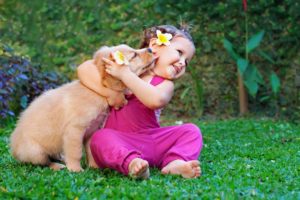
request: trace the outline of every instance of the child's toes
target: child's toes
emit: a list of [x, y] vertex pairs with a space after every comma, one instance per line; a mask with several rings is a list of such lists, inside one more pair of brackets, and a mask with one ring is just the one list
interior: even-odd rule
[[135, 167], [138, 168], [139, 168], [141, 164], [142, 163], [138, 162]]
[[197, 177], [201, 176], [201, 169], [199, 169], [195, 171], [195, 177]]
[[194, 168], [199, 167], [200, 163], [198, 160], [193, 160], [188, 162], [190, 163], [190, 164], [192, 168]]
[[144, 167], [145, 167], [145, 163], [144, 162], [140, 162], [142, 163], [139, 163], [138, 168], [141, 169]]
[[145, 179], [149, 178], [150, 175], [149, 170], [149, 166], [148, 162], [139, 158], [135, 158], [134, 161], [133, 159], [129, 165], [129, 175], [133, 178], [141, 179]]
[[161, 171], [162, 174], [169, 174], [169, 171], [165, 168], [164, 167]]

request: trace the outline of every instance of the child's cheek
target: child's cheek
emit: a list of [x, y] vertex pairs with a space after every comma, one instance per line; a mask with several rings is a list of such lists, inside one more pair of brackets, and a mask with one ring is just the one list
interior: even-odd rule
[[176, 74], [176, 72], [174, 68], [170, 66], [170, 68], [169, 66], [166, 70], [168, 77], [172, 79], [175, 78]]

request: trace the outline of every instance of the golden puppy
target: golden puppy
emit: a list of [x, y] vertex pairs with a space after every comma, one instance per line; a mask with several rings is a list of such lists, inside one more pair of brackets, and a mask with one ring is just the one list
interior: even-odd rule
[[[81, 160], [83, 143], [89, 139], [92, 133], [102, 126], [107, 115], [108, 109], [108, 103], [105, 97], [101, 96], [84, 86], [78, 81], [74, 81], [55, 89], [47, 91], [33, 101], [25, 111], [21, 114], [15, 129], [10, 138], [11, 151], [14, 158], [22, 162], [48, 166], [54, 169], [59, 169], [65, 166], [51, 161], [51, 158], [57, 158], [63, 155], [67, 168], [71, 171], [77, 172], [82, 170], [80, 162]], [[130, 69], [138, 75], [141, 74], [151, 67], [154, 60], [152, 54], [146, 49], [135, 50], [126, 45], [121, 45], [113, 47], [102, 47], [95, 53], [94, 57], [95, 63], [99, 71], [102, 85], [100, 87], [104, 90], [112, 90], [124, 92], [125, 86], [121, 81], [105, 73], [105, 69], [102, 57], [111, 58], [112, 52], [121, 51], [128, 61], [129, 65], [124, 65], [124, 68], [130, 66]], [[87, 148], [87, 156], [89, 166], [96, 166], [90, 153], [89, 148]], [[121, 99], [125, 101], [124, 94]]]

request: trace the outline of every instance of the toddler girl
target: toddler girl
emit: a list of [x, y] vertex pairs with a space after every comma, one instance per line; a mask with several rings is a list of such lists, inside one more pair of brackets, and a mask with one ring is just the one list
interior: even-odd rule
[[[198, 158], [203, 145], [201, 132], [197, 126], [190, 123], [174, 126], [160, 127], [158, 120], [160, 109], [168, 103], [173, 95], [174, 85], [172, 81], [178, 78], [184, 74], [187, 66], [195, 52], [195, 46], [189, 33], [185, 29], [180, 30], [173, 26], [169, 25], [163, 25], [150, 28], [144, 31], [144, 39], [142, 43], [141, 48], [149, 47], [156, 59], [154, 68], [140, 77], [131, 72], [128, 67], [121, 67], [117, 64], [107, 59], [102, 59], [107, 63], [106, 72], [119, 79], [131, 90], [133, 94], [127, 97], [128, 104], [119, 110], [111, 109], [110, 113], [103, 129], [97, 131], [92, 135], [90, 146], [93, 157], [95, 161], [100, 168], [109, 168], [114, 169], [124, 174], [137, 178], [149, 178], [149, 166], [158, 167], [163, 174], [178, 174], [185, 178], [195, 178], [201, 175], [200, 165]], [[90, 60], [78, 67], [78, 74], [79, 78], [83, 84], [92, 89], [100, 83], [97, 83], [96, 68]]]

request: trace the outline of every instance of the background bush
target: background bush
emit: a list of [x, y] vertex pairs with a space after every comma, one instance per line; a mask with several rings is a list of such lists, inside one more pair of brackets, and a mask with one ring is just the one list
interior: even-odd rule
[[[74, 78], [76, 66], [85, 60], [91, 58], [93, 52], [102, 45], [115, 45], [121, 43], [126, 43], [134, 47], [138, 47], [142, 31], [145, 27], [161, 24], [178, 24], [182, 21], [190, 23], [197, 50], [196, 55], [188, 70], [188, 74], [176, 83], [177, 92], [172, 102], [167, 108], [167, 113], [175, 115], [195, 116], [226, 117], [238, 115], [237, 74], [235, 64], [223, 47], [222, 41], [225, 37], [234, 43], [237, 52], [242, 53], [244, 49], [245, 33], [245, 23], [241, 0], [233, 0], [228, 2], [218, 1], [204, 1], [192, 0], [182, 1], [160, 0], [136, 1], [138, 0], [118, 1], [90, 0], [86, 1], [66, 0], [23, 1], [13, 0], [0, 0], [0, 35], [2, 42], [13, 47], [19, 54], [29, 56], [34, 62], [41, 63], [43, 70], [53, 70], [66, 75], [70, 78]], [[296, 68], [300, 70], [300, 61], [299, 42], [300, 38], [299, 13], [300, 7], [299, 2], [290, 0], [277, 1], [273, 0], [261, 0], [254, 2], [248, 1], [248, 10], [249, 36], [261, 30], [265, 30], [265, 36], [261, 45], [261, 50], [267, 53], [274, 62], [272, 65], [254, 54], [250, 60], [262, 69], [267, 68], [274, 70], [280, 78], [282, 87], [279, 95], [273, 96], [269, 87], [261, 87], [256, 98], [249, 98], [250, 111], [258, 115], [277, 116], [287, 117], [295, 120], [299, 119], [299, 88], [295, 86]]]
[[0, 113], [1, 119], [7, 118], [9, 116], [14, 116], [20, 112], [20, 111], [28, 106], [28, 103], [32, 101], [37, 95], [41, 94], [44, 90], [48, 90], [52, 88], [55, 88], [64, 82], [66, 78], [54, 72], [43, 72], [40, 65], [32, 64], [28, 59], [15, 55], [12, 49], [5, 45], [0, 43], [0, 66], [1, 64], [0, 73]]

